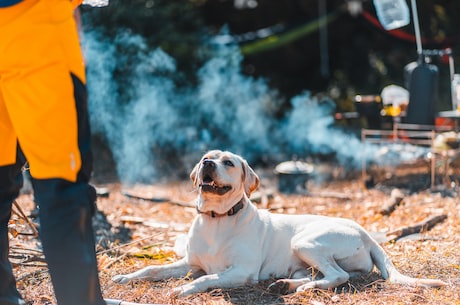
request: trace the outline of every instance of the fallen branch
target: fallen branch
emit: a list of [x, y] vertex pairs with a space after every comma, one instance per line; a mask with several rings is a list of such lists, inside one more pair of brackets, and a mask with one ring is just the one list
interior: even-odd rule
[[112, 265], [128, 256], [128, 253], [125, 253], [121, 255], [112, 260], [108, 263], [100, 267], [102, 269], [109, 269]]
[[34, 253], [43, 254], [43, 251], [38, 249], [28, 248], [15, 246], [11, 246], [10, 249], [20, 253], [30, 253], [30, 252]]
[[403, 227], [393, 231], [387, 233], [385, 236], [390, 237], [390, 241], [395, 241], [405, 236], [417, 233], [422, 233], [427, 231], [434, 227], [437, 224], [443, 222], [447, 217], [446, 213], [440, 215], [434, 216], [426, 220], [424, 220], [411, 226]]
[[37, 270], [35, 270], [33, 271], [25, 274], [17, 278], [18, 283], [19, 282], [29, 277], [31, 277], [36, 278], [39, 274], [43, 273], [47, 273], [48, 272], [48, 268], [45, 269]]
[[41, 264], [39, 263], [35, 263], [19, 262], [15, 262], [17, 263], [12, 262], [12, 265], [15, 266], [31, 267], [38, 268], [46, 268], [48, 267], [46, 263]]
[[146, 200], [148, 201], [160, 203], [169, 201], [169, 198], [163, 197], [149, 197], [132, 193], [127, 191], [121, 191], [122, 195], [123, 195], [128, 198], [142, 200]]
[[185, 202], [174, 201], [169, 198], [165, 197], [151, 197], [143, 196], [126, 191], [122, 191], [121, 194], [128, 198], [149, 201], [157, 203], [169, 203], [180, 206], [187, 207], [194, 207], [194, 204], [189, 203]]
[[13, 266], [35, 267], [42, 268], [48, 268], [42, 251], [40, 250], [28, 248], [11, 246], [8, 256]]
[[396, 189], [394, 189], [391, 193], [391, 197], [385, 202], [379, 213], [383, 215], [390, 215], [399, 205], [403, 204], [403, 202], [404, 196], [400, 190]]
[[348, 195], [344, 193], [337, 192], [331, 191], [324, 191], [320, 192], [314, 192], [316, 193], [309, 192], [308, 195], [312, 197], [329, 198], [345, 200], [351, 200], [352, 198]]
[[19, 254], [10, 253], [9, 256], [10, 260], [15, 260], [19, 261], [14, 264], [25, 264], [31, 262], [45, 262], [45, 261], [44, 257], [35, 255], [31, 255]]
[[143, 217], [127, 215], [122, 215], [124, 216], [120, 216], [120, 221], [124, 223], [139, 224], [144, 222], [145, 220], [145, 218]]

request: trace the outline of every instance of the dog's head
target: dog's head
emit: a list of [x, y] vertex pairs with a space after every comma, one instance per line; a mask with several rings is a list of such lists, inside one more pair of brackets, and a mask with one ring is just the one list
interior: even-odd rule
[[199, 209], [204, 212], [213, 211], [217, 213], [224, 213], [228, 210], [245, 195], [248, 197], [259, 185], [259, 179], [254, 171], [242, 157], [227, 151], [213, 150], [205, 154], [193, 169], [190, 175], [195, 187], [197, 187], [200, 195], [200, 203]]

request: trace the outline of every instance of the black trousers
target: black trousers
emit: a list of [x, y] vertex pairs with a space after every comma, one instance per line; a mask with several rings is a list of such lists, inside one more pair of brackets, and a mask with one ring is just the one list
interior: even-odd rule
[[22, 185], [23, 181], [20, 173], [24, 159], [21, 160], [14, 165], [4, 167], [0, 167], [0, 248], [0, 305], [13, 305], [20, 304], [21, 297], [16, 288], [16, 282], [12, 272], [11, 264], [8, 259], [9, 248], [8, 229], [8, 224], [11, 214], [11, 208], [13, 201], [17, 196]]
[[[102, 297], [98, 276], [94, 237], [91, 219], [95, 211], [96, 191], [89, 183], [92, 167], [92, 159], [90, 141], [90, 134], [85, 87], [77, 78], [73, 76], [78, 117], [78, 141], [82, 159], [82, 166], [75, 183], [62, 179], [32, 179], [35, 200], [39, 208], [40, 230], [40, 237], [58, 304], [63, 305], [101, 305], [105, 304]], [[8, 237], [8, 222], [11, 215], [12, 202], [18, 195], [23, 183], [21, 169], [27, 160], [18, 145], [17, 159], [15, 164], [0, 167], [0, 305], [12, 305], [22, 304], [22, 299], [16, 288], [16, 284], [8, 257], [9, 246]]]

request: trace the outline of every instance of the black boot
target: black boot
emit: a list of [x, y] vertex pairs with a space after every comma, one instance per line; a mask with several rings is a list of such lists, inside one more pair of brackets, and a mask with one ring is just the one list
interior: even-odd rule
[[9, 248], [8, 229], [8, 224], [11, 214], [11, 208], [13, 200], [16, 198], [22, 185], [21, 165], [16, 165], [0, 167], [0, 305], [14, 305], [25, 304], [16, 287], [16, 282], [12, 270], [12, 266], [8, 259]]
[[94, 188], [85, 183], [73, 183], [59, 179], [47, 179], [45, 180], [33, 180], [35, 196], [39, 206], [40, 234], [46, 261], [48, 265], [56, 297], [58, 304], [73, 305], [105, 305], [101, 294], [98, 274], [93, 231], [91, 219], [94, 212], [94, 204], [96, 197]]
[[9, 245], [8, 234], [8, 226], [7, 228], [9, 217], [10, 219], [11, 203], [8, 210], [8, 204], [0, 203], [0, 280], [0, 305], [12, 305], [25, 304], [16, 288], [16, 282], [12, 272], [12, 268], [10, 263], [8, 259]]

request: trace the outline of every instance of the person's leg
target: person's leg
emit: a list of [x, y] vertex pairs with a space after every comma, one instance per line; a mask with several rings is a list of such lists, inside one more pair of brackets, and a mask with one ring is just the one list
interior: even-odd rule
[[72, 76], [74, 88], [78, 122], [78, 143], [80, 151], [82, 167], [78, 173], [76, 182], [72, 182], [62, 179], [31, 179], [35, 193], [35, 199], [39, 206], [40, 234], [47, 263], [49, 267], [54, 289], [58, 303], [69, 305], [105, 304], [101, 295], [98, 275], [93, 228], [91, 219], [95, 211], [96, 193], [94, 188], [88, 183], [92, 170], [92, 158], [90, 141], [90, 132], [88, 114], [86, 103], [86, 89], [82, 82], [76, 77]]
[[12, 272], [11, 265], [8, 259], [9, 249], [8, 224], [10, 219], [12, 203], [18, 195], [23, 183], [22, 178], [21, 169], [25, 162], [22, 154], [18, 146], [17, 137], [8, 113], [2, 91], [1, 72], [0, 74], [0, 168], [0, 305], [24, 304], [16, 287], [16, 282]]
[[58, 304], [75, 305], [104, 304], [101, 296], [96, 259], [94, 236], [91, 219], [94, 212], [94, 203], [96, 196], [94, 189], [84, 182], [73, 183], [62, 179], [33, 179], [36, 200], [39, 206], [40, 232], [43, 248], [50, 273]]
[[83, 57], [81, 53], [70, 1], [54, 0], [40, 0], [9, 25], [9, 31], [2, 32], [0, 26], [0, 52], [2, 56], [0, 63], [12, 69], [22, 69], [0, 79], [8, 111], [22, 149], [29, 163], [35, 199], [39, 207], [40, 232], [45, 258], [49, 268], [57, 302], [61, 305], [105, 305], [100, 289], [91, 217], [94, 211], [95, 191], [89, 184], [92, 167]]
[[11, 214], [12, 203], [18, 195], [19, 191], [22, 186], [22, 178], [21, 169], [24, 162], [19, 160], [15, 165], [0, 166], [0, 280], [0, 305], [13, 305], [24, 304], [24, 303], [16, 287], [16, 283], [8, 257], [9, 249], [8, 224]]

